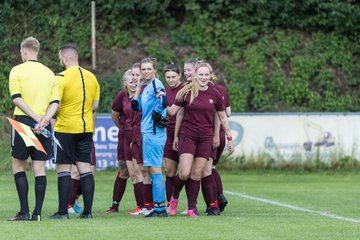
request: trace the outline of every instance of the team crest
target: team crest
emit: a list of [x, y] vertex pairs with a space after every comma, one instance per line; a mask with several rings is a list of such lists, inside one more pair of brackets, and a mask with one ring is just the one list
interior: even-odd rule
[[214, 104], [214, 101], [211, 99], [209, 99], [209, 103], [212, 104]]

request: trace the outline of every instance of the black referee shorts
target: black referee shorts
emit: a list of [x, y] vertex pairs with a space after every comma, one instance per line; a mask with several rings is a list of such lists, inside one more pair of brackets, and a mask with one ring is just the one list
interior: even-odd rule
[[[38, 139], [47, 153], [47, 155], [39, 150], [32, 146], [28, 147], [26, 146], [24, 141], [15, 129], [12, 126], [11, 137], [11, 145], [12, 157], [21, 160], [27, 160], [30, 155], [32, 160], [39, 160], [44, 161], [53, 159], [54, 155], [53, 147], [52, 138], [47, 138], [42, 135], [34, 134]], [[27, 116], [15, 116], [15, 120], [28, 126], [32, 127], [32, 123], [36, 123], [31, 117]], [[50, 123], [46, 128], [51, 131]]]
[[68, 133], [55, 132], [55, 136], [61, 145], [62, 149], [58, 146], [56, 146], [56, 150], [55, 159], [54, 163], [59, 164], [75, 164], [76, 162], [80, 162], [91, 163], [91, 155], [93, 140], [92, 138], [93, 134], [91, 133], [80, 133], [76, 134]]

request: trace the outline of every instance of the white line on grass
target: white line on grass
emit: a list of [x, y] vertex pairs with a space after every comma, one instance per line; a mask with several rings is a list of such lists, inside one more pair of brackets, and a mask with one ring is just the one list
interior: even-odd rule
[[327, 217], [356, 223], [360, 223], [360, 220], [340, 216], [327, 212], [316, 211], [314, 210], [299, 207], [288, 204], [286, 204], [270, 200], [256, 197], [244, 194], [233, 192], [227, 191], [223, 191], [227, 194], [236, 196], [261, 202], [270, 204], [295, 210], [323, 216]]

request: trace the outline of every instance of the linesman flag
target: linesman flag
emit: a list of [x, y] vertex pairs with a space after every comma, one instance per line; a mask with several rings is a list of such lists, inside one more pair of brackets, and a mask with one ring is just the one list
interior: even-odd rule
[[29, 146], [33, 146], [38, 150], [47, 154], [45, 150], [33, 132], [30, 127], [17, 121], [10, 118], [7, 118], [10, 123], [15, 129], [24, 141], [26, 146], [29, 147]]

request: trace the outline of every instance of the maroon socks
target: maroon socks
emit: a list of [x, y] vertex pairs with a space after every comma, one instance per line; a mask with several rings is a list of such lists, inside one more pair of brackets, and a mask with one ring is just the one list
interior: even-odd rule
[[144, 187], [143, 182], [138, 182], [140, 183], [133, 184], [134, 188], [134, 193], [136, 201], [137, 206], [141, 208], [145, 207], [144, 206], [144, 198], [143, 194], [144, 190], [143, 192]]
[[170, 202], [171, 197], [173, 193], [174, 183], [175, 177], [166, 177], [166, 196], [167, 202]]

